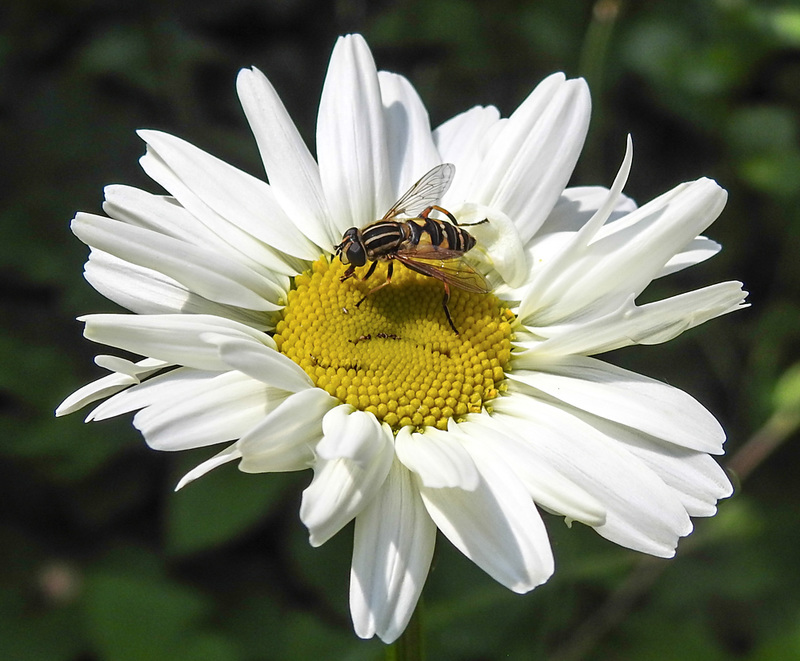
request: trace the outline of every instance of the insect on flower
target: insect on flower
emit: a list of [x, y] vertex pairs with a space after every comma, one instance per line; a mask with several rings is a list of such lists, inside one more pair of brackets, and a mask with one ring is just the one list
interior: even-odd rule
[[[490, 289], [483, 277], [463, 259], [464, 254], [475, 246], [476, 240], [462, 227], [486, 223], [487, 219], [474, 223], [459, 225], [455, 216], [437, 204], [449, 187], [455, 172], [455, 165], [444, 162], [430, 170], [397, 201], [381, 219], [361, 229], [352, 227], [345, 231], [342, 242], [335, 249], [342, 263], [350, 265], [341, 278], [342, 282], [355, 275], [355, 269], [365, 265], [368, 260], [372, 262], [363, 280], [367, 280], [374, 272], [379, 261], [389, 261], [386, 280], [369, 291], [356, 305], [358, 307], [369, 295], [390, 284], [395, 260], [417, 273], [440, 280], [444, 285], [443, 309], [451, 328], [458, 334], [449, 310], [450, 286], [474, 293], [488, 293]], [[430, 214], [435, 211], [446, 216], [447, 220], [433, 218]]]

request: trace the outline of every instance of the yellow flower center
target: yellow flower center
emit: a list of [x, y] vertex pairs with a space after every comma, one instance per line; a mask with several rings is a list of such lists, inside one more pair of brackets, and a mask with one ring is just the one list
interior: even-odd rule
[[443, 283], [396, 264], [391, 283], [355, 305], [371, 289], [386, 280], [387, 264], [380, 264], [368, 282], [353, 278], [340, 282], [346, 267], [337, 259], [330, 263], [322, 257], [313, 264], [311, 271], [296, 277], [274, 337], [280, 351], [300, 365], [318, 387], [358, 409], [370, 412], [396, 430], [405, 426], [446, 428], [448, 418], [481, 411], [485, 403], [495, 397], [509, 359], [512, 313], [491, 294], [478, 294], [452, 288], [448, 306], [459, 335], [453, 332], [442, 309]]

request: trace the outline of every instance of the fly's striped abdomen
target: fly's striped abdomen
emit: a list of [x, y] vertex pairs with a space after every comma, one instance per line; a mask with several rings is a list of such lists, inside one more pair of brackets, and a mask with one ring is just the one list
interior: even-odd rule
[[412, 219], [405, 222], [410, 230], [408, 244], [415, 247], [429, 245], [463, 253], [469, 251], [475, 244], [475, 239], [465, 230], [448, 222], [427, 217]]

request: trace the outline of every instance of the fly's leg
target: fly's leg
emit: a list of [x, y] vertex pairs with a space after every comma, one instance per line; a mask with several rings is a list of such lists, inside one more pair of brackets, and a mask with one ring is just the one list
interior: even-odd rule
[[460, 335], [452, 319], [451, 314], [448, 307], [448, 303], [450, 298], [450, 290], [449, 286], [447, 282], [443, 282], [444, 286], [445, 292], [442, 303], [446, 317], [451, 327], [456, 335]]
[[419, 217], [427, 220], [431, 212], [435, 210], [445, 215], [450, 220], [453, 225], [462, 227], [478, 225], [488, 223], [488, 217], [480, 221], [472, 223], [465, 223], [459, 224], [455, 217], [447, 210], [437, 205], [428, 206], [424, 211], [421, 212]]
[[350, 278], [354, 276], [356, 266], [351, 264], [347, 269], [344, 274], [340, 277], [340, 281], [343, 282]]
[[360, 279], [365, 282], [374, 272], [376, 268], [378, 263], [377, 261], [373, 261], [364, 277]]
[[[389, 261], [386, 281], [368, 291], [356, 305], [358, 308], [362, 302], [369, 296], [380, 289], [390, 284], [393, 271], [393, 261]], [[378, 262], [374, 261], [363, 280], [368, 279], [373, 273]]]
[[[343, 276], [340, 277], [340, 281], [343, 282], [351, 277], [354, 277], [355, 273], [356, 266], [351, 264], [345, 272]], [[377, 260], [371, 264], [371, 265], [366, 274], [363, 278], [356, 278], [363, 281], [367, 280], [374, 272], [377, 265]]]
[[462, 227], [466, 227], [489, 223], [489, 222], [488, 218], [483, 218], [485, 219], [476, 222], [470, 223], [462, 223], [458, 226]]

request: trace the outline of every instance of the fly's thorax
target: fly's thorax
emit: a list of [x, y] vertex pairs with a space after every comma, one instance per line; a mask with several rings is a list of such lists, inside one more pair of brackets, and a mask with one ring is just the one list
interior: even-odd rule
[[366, 251], [367, 258], [373, 261], [397, 251], [407, 239], [407, 231], [404, 227], [405, 223], [394, 221], [378, 221], [367, 226], [361, 232], [361, 238]]

